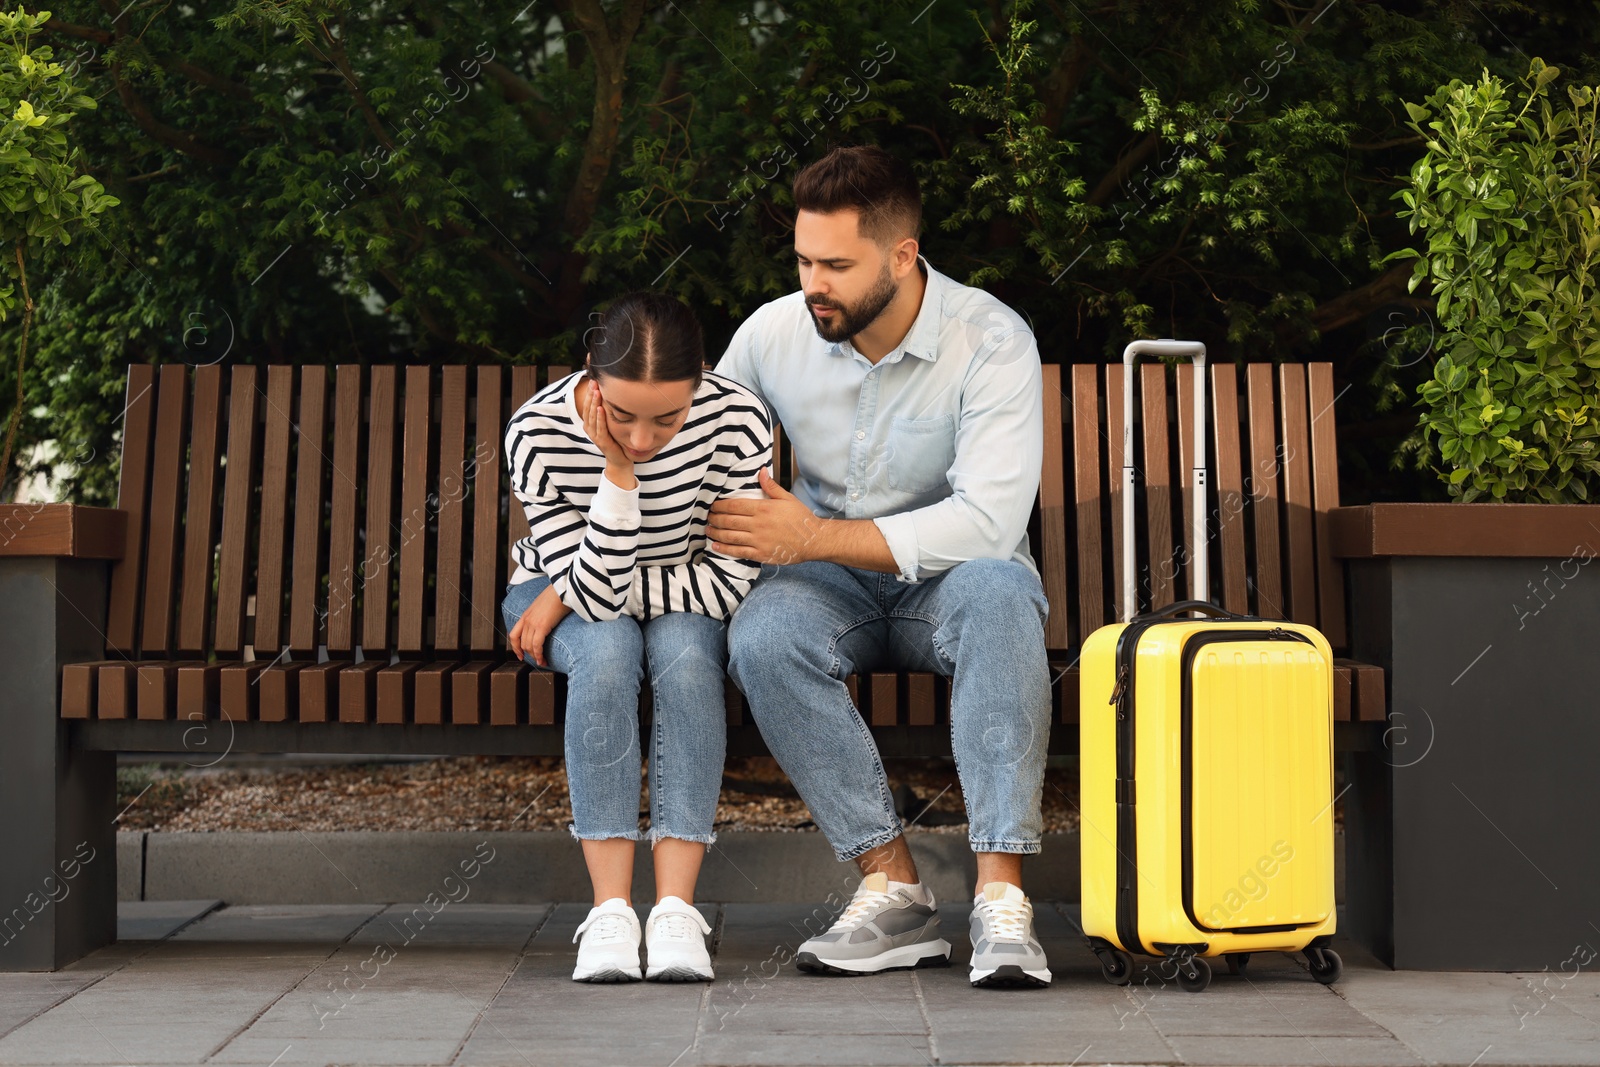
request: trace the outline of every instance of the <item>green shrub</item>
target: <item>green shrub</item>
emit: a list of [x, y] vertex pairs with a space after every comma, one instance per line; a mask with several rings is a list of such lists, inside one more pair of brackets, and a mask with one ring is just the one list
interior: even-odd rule
[[1420, 386], [1423, 434], [1446, 466], [1440, 472], [1454, 497], [1566, 503], [1590, 500], [1600, 491], [1600, 299], [1595, 282], [1600, 260], [1600, 193], [1596, 189], [1600, 95], [1593, 86], [1567, 88], [1568, 106], [1554, 105], [1547, 91], [1560, 72], [1535, 58], [1518, 101], [1512, 99], [1504, 82], [1486, 73], [1474, 86], [1452, 80], [1421, 105], [1406, 105], [1428, 151], [1411, 169], [1409, 187], [1400, 192], [1412, 232], [1426, 234], [1426, 250], [1406, 249], [1390, 258], [1418, 257], [1410, 288], [1426, 282], [1436, 299], [1442, 349], [1431, 378]]

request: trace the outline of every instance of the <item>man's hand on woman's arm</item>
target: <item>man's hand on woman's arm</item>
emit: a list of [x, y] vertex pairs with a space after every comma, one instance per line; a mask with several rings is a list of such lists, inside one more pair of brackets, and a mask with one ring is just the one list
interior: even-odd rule
[[728, 556], [780, 565], [819, 560], [892, 574], [900, 570], [882, 534], [872, 519], [824, 519], [813, 514], [808, 507], [763, 470], [759, 478], [767, 499], [718, 499], [711, 508], [707, 531], [714, 550]]

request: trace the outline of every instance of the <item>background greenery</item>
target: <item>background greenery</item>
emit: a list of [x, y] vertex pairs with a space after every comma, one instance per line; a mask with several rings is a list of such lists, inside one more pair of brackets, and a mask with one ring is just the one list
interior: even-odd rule
[[[1430, 300], [1406, 295], [1410, 266], [1381, 260], [1414, 241], [1392, 198], [1423, 149], [1402, 105], [1487, 69], [1515, 79], [1540, 55], [1574, 84], [1600, 81], [1600, 4], [1469, 0], [1152, 3], [719, 3], [652, 0], [403, 0], [371, 6], [316, 0], [165, 1], [61, 3], [38, 38], [100, 107], [70, 125], [82, 168], [122, 204], [98, 217], [87, 238], [43, 252], [28, 268], [36, 311], [20, 444], [51, 440], [83, 466], [60, 489], [74, 500], [111, 501], [125, 366], [130, 361], [534, 361], [569, 357], [594, 304], [630, 287], [657, 285], [700, 308], [713, 353], [754, 306], [793, 288], [788, 181], [830, 142], [878, 142], [916, 161], [927, 195], [924, 253], [944, 273], [986, 286], [1031, 318], [1047, 361], [1101, 360], [1137, 333], [1203, 338], [1218, 359], [1333, 359], [1337, 370], [1345, 500], [1441, 497], [1432, 473], [1389, 469], [1418, 416], [1411, 397], [1432, 371]], [[15, 377], [15, 322], [0, 327], [0, 382]]]

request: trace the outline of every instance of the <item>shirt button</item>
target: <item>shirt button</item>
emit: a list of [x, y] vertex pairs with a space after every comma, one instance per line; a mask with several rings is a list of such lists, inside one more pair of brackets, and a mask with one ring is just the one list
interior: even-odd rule
[[866, 435], [865, 431], [860, 431], [858, 430], [855, 435], [857, 440], [861, 440], [865, 439]]
[[851, 500], [859, 500], [861, 495], [859, 491], [851, 493]]

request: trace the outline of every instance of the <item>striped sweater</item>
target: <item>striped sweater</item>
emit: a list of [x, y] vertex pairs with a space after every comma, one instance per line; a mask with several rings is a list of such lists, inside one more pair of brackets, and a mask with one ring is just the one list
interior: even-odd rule
[[760, 564], [711, 552], [705, 530], [710, 506], [721, 495], [762, 496], [757, 473], [772, 461], [772, 425], [764, 403], [742, 385], [706, 371], [681, 429], [658, 454], [634, 466], [637, 488], [625, 491], [604, 477], [605, 457], [584, 431], [573, 393], [582, 374], [571, 374], [537, 393], [510, 418], [505, 441], [512, 492], [524, 507], [531, 533], [513, 545], [514, 584], [546, 574], [563, 602], [582, 618], [599, 622], [627, 615], [643, 621], [670, 611], [691, 611], [722, 620], [730, 616], [760, 573]]

